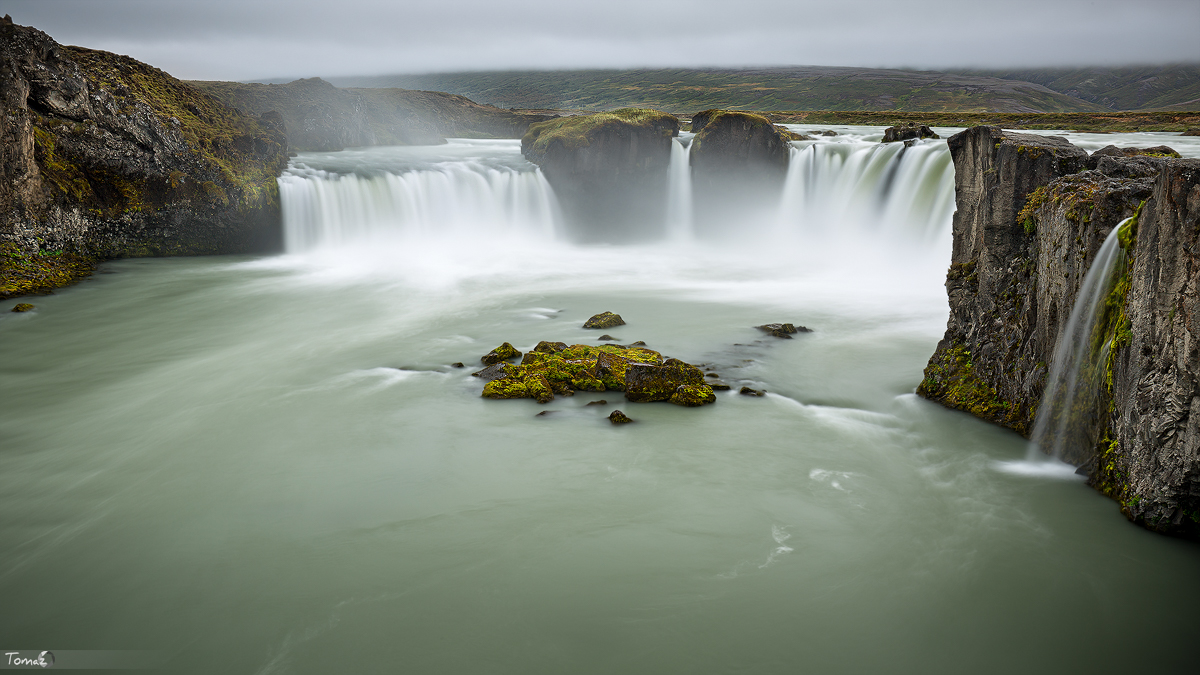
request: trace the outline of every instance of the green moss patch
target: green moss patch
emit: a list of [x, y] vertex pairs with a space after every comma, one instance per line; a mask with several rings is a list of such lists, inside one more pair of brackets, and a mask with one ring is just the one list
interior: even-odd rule
[[75, 283], [91, 274], [95, 268], [96, 260], [87, 256], [61, 251], [47, 251], [27, 252], [11, 242], [0, 242], [0, 298], [9, 298], [27, 295], [44, 294]]
[[652, 130], [670, 138], [677, 134], [679, 121], [674, 116], [651, 109], [637, 108], [623, 108], [614, 111], [591, 114], [562, 117], [530, 125], [522, 140], [523, 146], [529, 148], [533, 155], [545, 155], [552, 145], [556, 143], [566, 150], [573, 150], [590, 145], [592, 138], [598, 133], [605, 130], [630, 127]]
[[712, 388], [703, 381], [703, 372], [694, 366], [676, 359], [664, 359], [659, 352], [645, 348], [616, 345], [569, 345], [542, 341], [534, 350], [524, 354], [520, 365], [506, 364], [489, 367], [490, 375], [499, 377], [486, 383], [481, 396], [494, 399], [532, 398], [542, 403], [552, 400], [556, 395], [571, 396], [577, 391], [599, 392], [610, 391], [626, 391], [626, 397], [635, 402], [668, 401], [682, 406], [693, 407], [715, 402], [716, 398]]
[[925, 376], [917, 391], [918, 395], [940, 402], [947, 407], [968, 412], [982, 419], [1013, 429], [1027, 437], [1029, 433], [1027, 423], [1018, 406], [1002, 399], [993, 388], [975, 374], [970, 352], [963, 344], [956, 344], [936, 353], [924, 372]]

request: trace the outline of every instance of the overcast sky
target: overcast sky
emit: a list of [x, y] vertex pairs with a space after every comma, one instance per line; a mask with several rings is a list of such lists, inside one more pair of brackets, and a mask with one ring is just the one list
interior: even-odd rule
[[664, 66], [826, 65], [926, 68], [1153, 64], [1200, 61], [1200, 0], [907, 0], [843, 0], [820, 2], [809, 0], [681, 0], [669, 3], [656, 0], [456, 0], [397, 1], [359, 0], [260, 2], [253, 0], [0, 0], [0, 14], [11, 14], [15, 22], [40, 28], [59, 41], [130, 55], [185, 79], [246, 79], [473, 70]]

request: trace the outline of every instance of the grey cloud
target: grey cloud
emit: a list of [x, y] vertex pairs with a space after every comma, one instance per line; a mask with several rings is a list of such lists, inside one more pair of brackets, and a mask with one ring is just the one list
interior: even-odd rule
[[1194, 0], [1089, 0], [961, 2], [854, 0], [839, 3], [766, 0], [749, 5], [703, 0], [670, 3], [624, 0], [575, 4], [542, 0], [489, 1], [471, 0], [449, 4], [349, 1], [238, 2], [215, 0], [205, 3], [133, 0], [0, 0], [0, 13], [11, 13], [17, 22], [37, 26], [62, 42], [126, 53], [185, 78], [232, 79], [279, 76], [343, 75], [454, 70], [663, 66], [830, 65], [901, 67], [1100, 65], [1200, 61], [1200, 4]]

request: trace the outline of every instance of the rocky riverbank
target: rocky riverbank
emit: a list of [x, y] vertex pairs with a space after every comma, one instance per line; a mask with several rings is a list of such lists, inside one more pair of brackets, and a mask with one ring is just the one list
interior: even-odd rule
[[1060, 138], [1018, 134], [991, 127], [974, 127], [948, 140], [955, 165], [956, 199], [952, 259], [946, 282], [951, 310], [947, 330], [927, 368], [917, 393], [1030, 436], [1056, 349], [1085, 276], [1107, 235], [1125, 219], [1137, 215], [1122, 238], [1126, 260], [1101, 311], [1102, 345], [1110, 345], [1096, 397], [1094, 436], [1062, 458], [1082, 467], [1092, 485], [1117, 500], [1130, 520], [1157, 531], [1200, 538], [1200, 351], [1200, 266], [1195, 255], [1200, 231], [1200, 160], [1099, 151], [1091, 155]]
[[159, 70], [128, 57], [77, 47], [63, 47], [39, 30], [14, 24], [6, 17], [0, 21], [0, 93], [7, 113], [0, 120], [0, 292], [5, 297], [49, 290], [85, 276], [95, 261], [115, 257], [268, 251], [281, 245], [278, 191], [275, 179], [287, 163], [287, 142], [282, 119], [276, 114], [254, 116], [241, 113]]

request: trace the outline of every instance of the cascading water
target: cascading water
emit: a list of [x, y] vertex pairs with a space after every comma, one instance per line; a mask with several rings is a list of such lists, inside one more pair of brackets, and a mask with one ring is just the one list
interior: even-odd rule
[[666, 229], [668, 238], [677, 241], [689, 240], [693, 233], [691, 176], [690, 171], [690, 153], [694, 134], [681, 132], [680, 137], [672, 142], [669, 172], [667, 216], [667, 225]]
[[1126, 219], [1108, 235], [1086, 275], [1055, 353], [1047, 385], [1037, 415], [1029, 450], [1029, 461], [1044, 460], [1047, 455], [1057, 460], [1075, 461], [1088, 456], [1098, 439], [1099, 425], [1099, 399], [1104, 370], [1111, 345], [1110, 340], [1105, 340], [1102, 309], [1125, 260], [1124, 250], [1120, 246], [1119, 233], [1130, 219]]
[[[335, 155], [303, 156], [293, 164], [279, 181], [288, 252], [301, 252], [321, 247], [386, 240], [491, 238], [497, 241], [515, 238], [553, 238], [557, 211], [552, 191], [541, 172], [517, 155], [513, 157], [507, 144], [457, 143], [477, 152], [478, 157], [437, 156], [392, 167], [379, 160], [383, 151], [374, 148], [375, 165], [337, 163]], [[336, 160], [327, 167], [330, 156]]]
[[[300, 156], [280, 180], [288, 251], [301, 252], [323, 247], [395, 238], [515, 237], [556, 238], [558, 211], [552, 189], [537, 168], [523, 159], [515, 142], [455, 140], [440, 150], [397, 148], [360, 151], [352, 163], [340, 158], [344, 153]], [[805, 142], [795, 146], [777, 213], [764, 219], [776, 225], [761, 234], [815, 244], [835, 237], [853, 246], [881, 236], [927, 247], [934, 241], [947, 246], [953, 207], [953, 169], [945, 143], [922, 142], [910, 148], [844, 136], [831, 141]], [[666, 238], [675, 242], [695, 240], [689, 160], [692, 134], [684, 133], [672, 144], [667, 195]], [[730, 223], [730, 231], [740, 231], [747, 223]]]
[[900, 143], [884, 144], [856, 140], [848, 142], [819, 142], [793, 148], [779, 220], [785, 229], [799, 226], [803, 237], [827, 237], [835, 232], [844, 235], [880, 234], [928, 242], [947, 237], [953, 209], [953, 166], [946, 144], [938, 142], [919, 143], [907, 148]]

